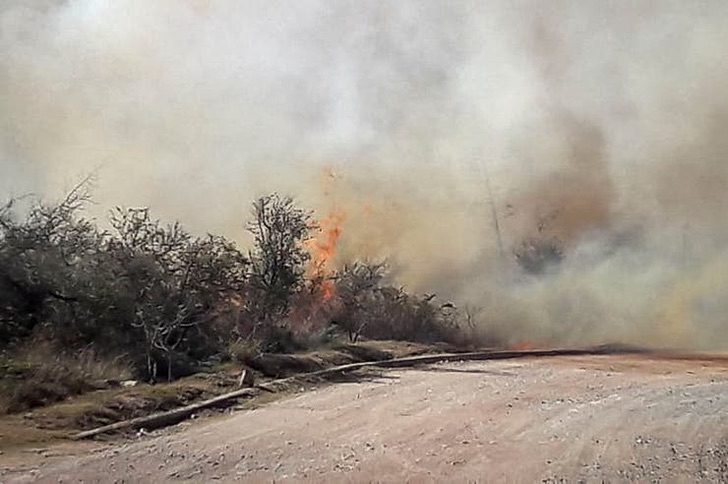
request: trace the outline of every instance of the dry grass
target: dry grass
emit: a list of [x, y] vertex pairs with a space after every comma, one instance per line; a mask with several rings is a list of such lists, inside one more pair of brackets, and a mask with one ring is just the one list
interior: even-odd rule
[[11, 356], [5, 357], [0, 363], [0, 413], [17, 413], [63, 400], [71, 396], [108, 386], [109, 382], [125, 380], [131, 377], [130, 365], [122, 357], [110, 358], [101, 356], [91, 349], [87, 349], [73, 353], [58, 352], [51, 345], [43, 344], [27, 346], [17, 351]]
[[[0, 416], [0, 450], [24, 447], [61, 439], [75, 432], [178, 407], [183, 405], [228, 392], [237, 387], [240, 366], [234, 362], [218, 366], [214, 372], [196, 374], [169, 384], [140, 384], [131, 388], [117, 388], [92, 391], [79, 395], [69, 395], [64, 401], [48, 404], [25, 413]], [[339, 344], [323, 350], [290, 355], [275, 355], [271, 358], [254, 358], [258, 364], [256, 381], [265, 381], [267, 377], [286, 376], [347, 363], [417, 355], [443, 350], [436, 346], [394, 341], [370, 341], [356, 344]], [[269, 400], [280, 398], [285, 392], [273, 394], [263, 392], [260, 396], [241, 404], [244, 408], [258, 406]], [[118, 374], [119, 367], [101, 365], [96, 368], [98, 373], [85, 373], [97, 377]], [[295, 391], [308, 386], [306, 382], [296, 382]], [[89, 358], [87, 363], [79, 364], [82, 369], [88, 367], [93, 358]], [[58, 374], [61, 370], [55, 370], [49, 376]]]
[[228, 351], [230, 359], [234, 362], [243, 365], [249, 365], [250, 361], [261, 353], [261, 345], [259, 341], [254, 339], [246, 340], [245, 339], [234, 342], [229, 345]]

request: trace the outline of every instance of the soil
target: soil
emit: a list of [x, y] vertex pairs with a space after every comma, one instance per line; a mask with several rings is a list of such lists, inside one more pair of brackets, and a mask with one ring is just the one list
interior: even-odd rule
[[658, 482], [725, 482], [728, 478], [728, 363], [725, 359], [659, 358], [647, 355], [605, 355], [450, 363], [407, 369], [367, 373], [359, 379], [322, 387], [255, 408], [201, 421], [192, 421], [122, 442], [81, 442], [0, 454], [0, 482], [166, 482], [170, 481], [325, 482], [539, 482]]
[[[239, 378], [243, 369], [239, 364], [230, 362], [170, 383], [151, 385], [142, 383], [128, 388], [118, 387], [93, 391], [21, 413], [2, 414], [2, 391], [12, 391], [12, 387], [0, 385], [0, 464], [3, 452], [7, 455], [19, 449], [32, 449], [57, 443], [78, 432], [125, 420], [175, 408], [236, 390], [239, 385]], [[260, 383], [343, 364], [443, 352], [452, 349], [446, 346], [394, 341], [369, 341], [354, 345], [339, 343], [330, 348], [295, 354], [265, 354], [255, 357], [249, 362], [255, 382]], [[262, 399], [258, 397], [246, 403], [256, 405], [261, 400], [271, 400], [266, 394]], [[281, 397], [288, 393], [288, 388], [277, 388], [277, 397]]]

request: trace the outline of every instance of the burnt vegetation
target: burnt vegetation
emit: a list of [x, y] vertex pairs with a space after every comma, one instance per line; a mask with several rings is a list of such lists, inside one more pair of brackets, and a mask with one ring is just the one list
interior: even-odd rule
[[513, 253], [515, 260], [523, 271], [527, 274], [536, 275], [540, 275], [547, 272], [551, 269], [556, 268], [564, 259], [565, 255], [563, 243], [557, 237], [548, 235], [549, 225], [559, 217], [559, 212], [555, 211], [548, 214], [539, 216], [537, 220], [537, 235], [525, 238], [521, 243], [514, 248]]
[[226, 238], [214, 235], [197, 236], [187, 231], [178, 223], [163, 224], [145, 208], [114, 208], [103, 225], [85, 216], [84, 209], [92, 200], [87, 179], [57, 203], [12, 200], [0, 209], [0, 351], [1, 387], [13, 378], [26, 381], [15, 397], [13, 410], [45, 403], [88, 390], [102, 367], [115, 370], [101, 372], [105, 378], [136, 378], [149, 381], [171, 380], [232, 357], [244, 361], [265, 352], [288, 352], [341, 340], [390, 339], [430, 342], [458, 339], [458, 312], [452, 305], [439, 303], [434, 296], [418, 297], [391, 283], [384, 263], [355, 261], [330, 274], [310, 270], [311, 258], [306, 245], [318, 232], [312, 213], [298, 207], [292, 199], [274, 194], [255, 200], [246, 227], [254, 241], [247, 251]]
[[536, 275], [542, 274], [552, 267], [558, 266], [564, 258], [564, 253], [562, 245], [558, 239], [554, 238], [529, 238], [521, 242], [518, 247], [514, 249], [514, 256], [516, 261], [525, 273]]

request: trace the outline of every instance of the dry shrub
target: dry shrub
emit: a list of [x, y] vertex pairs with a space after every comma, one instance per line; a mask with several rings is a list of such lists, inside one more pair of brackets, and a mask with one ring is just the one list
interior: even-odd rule
[[454, 304], [447, 302], [443, 303], [437, 302], [435, 294], [422, 296], [409, 293], [403, 288], [393, 285], [389, 277], [387, 264], [383, 263], [372, 263], [358, 261], [345, 267], [336, 274], [336, 294], [339, 301], [338, 310], [334, 312], [334, 323], [347, 334], [350, 341], [355, 343], [362, 337], [369, 339], [411, 341], [431, 343], [436, 342], [455, 342], [459, 335], [458, 314]]
[[15, 353], [5, 365], [3, 377], [0, 381], [2, 388], [0, 396], [0, 413], [15, 413], [63, 400], [71, 396], [104, 387], [110, 383], [128, 379], [132, 376], [131, 366], [124, 357], [111, 358], [102, 356], [92, 349], [88, 348], [71, 353], [57, 350], [49, 344], [27, 345]]
[[231, 343], [228, 350], [230, 358], [233, 361], [243, 365], [248, 365], [257, 356], [262, 352], [260, 341], [253, 339], [241, 339], [241, 340]]

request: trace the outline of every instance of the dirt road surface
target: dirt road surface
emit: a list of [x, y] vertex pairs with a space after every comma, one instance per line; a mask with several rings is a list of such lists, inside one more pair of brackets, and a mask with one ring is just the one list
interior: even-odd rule
[[186, 480], [196, 482], [229, 481], [264, 482], [620, 482], [728, 482], [728, 363], [724, 360], [686, 360], [612, 355], [606, 356], [537, 358], [501, 361], [451, 363], [382, 372], [353, 383], [339, 383], [274, 402], [258, 409], [185, 424], [134, 440], [105, 444], [73, 444], [64, 457], [50, 451], [10, 466], [0, 476], [1, 482], [162, 482]]

